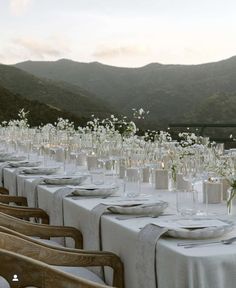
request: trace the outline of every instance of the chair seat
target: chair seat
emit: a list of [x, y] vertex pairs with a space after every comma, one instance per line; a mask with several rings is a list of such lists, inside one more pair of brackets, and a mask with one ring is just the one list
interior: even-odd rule
[[52, 266], [55, 268], [62, 271], [73, 275], [74, 276], [80, 277], [87, 280], [93, 281], [93, 282], [101, 284], [106, 285], [104, 281], [101, 278], [91, 271], [85, 268], [81, 267], [62, 266], [61, 266]]

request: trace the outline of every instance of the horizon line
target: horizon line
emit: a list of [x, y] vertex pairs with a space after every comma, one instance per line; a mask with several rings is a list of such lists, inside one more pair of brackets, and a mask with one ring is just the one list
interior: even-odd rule
[[154, 64], [162, 66], [198, 66], [207, 64], [211, 64], [223, 61], [229, 60], [235, 57], [236, 57], [236, 55], [234, 55], [229, 57], [214, 61], [198, 63], [194, 64], [183, 64], [179, 63], [179, 64], [166, 63], [154, 62], [150, 62], [144, 65], [140, 66], [134, 66], [130, 67], [126, 66], [118, 66], [104, 63], [97, 61], [86, 62], [80, 61], [75, 60], [67, 58], [60, 58], [56, 60], [32, 60], [30, 59], [14, 63], [10, 64], [0, 63], [2, 65], [13, 66], [27, 62], [54, 62], [65, 61], [69, 61], [82, 64], [93, 64], [97, 63], [102, 65], [107, 66], [113, 67], [120, 68], [134, 69], [143, 68], [150, 65]]

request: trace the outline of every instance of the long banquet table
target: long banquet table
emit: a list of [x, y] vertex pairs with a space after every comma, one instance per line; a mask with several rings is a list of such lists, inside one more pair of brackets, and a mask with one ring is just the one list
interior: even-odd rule
[[[157, 241], [155, 252], [155, 263], [152, 264], [157, 278], [158, 288], [220, 288], [224, 287], [231, 288], [235, 288], [236, 278], [236, 244], [228, 245], [217, 244], [187, 249], [177, 246], [179, 239], [163, 237]], [[125, 282], [126, 288], [135, 288], [140, 287], [139, 276], [140, 270], [138, 269], [137, 246], [140, 229], [149, 223], [156, 223], [158, 219], [148, 217], [119, 220], [116, 215], [106, 213], [101, 216], [100, 228], [102, 249], [114, 252], [119, 255], [124, 264], [125, 272]], [[94, 228], [92, 221], [92, 209], [100, 203], [114, 203], [121, 198], [111, 197], [106, 199], [79, 197], [75, 199], [68, 197], [62, 197], [62, 223], [80, 229], [84, 237], [84, 249], [90, 249], [97, 246], [99, 247], [98, 243], [92, 243], [91, 238], [96, 241], [93, 233], [99, 233]], [[36, 191], [31, 191], [35, 186], [33, 185], [34, 177], [30, 176], [16, 175], [15, 169], [4, 168], [4, 182], [10, 188], [11, 194], [23, 195], [32, 200], [32, 194]], [[38, 207], [43, 208], [50, 214], [55, 204], [53, 196], [59, 188], [64, 188], [59, 186], [38, 185], [37, 189], [37, 203]], [[152, 192], [152, 196], [151, 200], [160, 199], [169, 202], [169, 206], [165, 212], [171, 214], [176, 213], [175, 206], [175, 194], [172, 192], [154, 190], [147, 184], [143, 184], [143, 191], [148, 193]], [[225, 204], [214, 204], [212, 210], [223, 213], [225, 209]], [[111, 276], [110, 271], [106, 271], [106, 279], [109, 283]], [[236, 236], [236, 228], [231, 233], [224, 237]], [[157, 287], [154, 281], [149, 288]], [[161, 217], [163, 218], [177, 217], [172, 215]], [[146, 263], [150, 264], [148, 259], [143, 259]], [[72, 245], [68, 241], [67, 245]], [[32, 201], [32, 205], [36, 202]]]

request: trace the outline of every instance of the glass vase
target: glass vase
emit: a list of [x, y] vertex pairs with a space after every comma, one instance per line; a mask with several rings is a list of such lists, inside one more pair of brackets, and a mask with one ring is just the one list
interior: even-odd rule
[[230, 187], [227, 191], [228, 196], [227, 199], [227, 207], [228, 215], [231, 216], [236, 215], [236, 188], [232, 187]]

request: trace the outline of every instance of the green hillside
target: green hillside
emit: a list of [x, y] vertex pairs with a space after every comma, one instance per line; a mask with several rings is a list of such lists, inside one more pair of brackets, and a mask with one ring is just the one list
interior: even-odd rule
[[30, 112], [28, 115], [29, 124], [33, 126], [37, 126], [41, 124], [52, 123], [56, 121], [58, 117], [62, 117], [74, 122], [77, 126], [85, 124], [87, 120], [86, 118], [79, 118], [72, 115], [68, 113], [52, 108], [47, 105], [34, 100], [31, 101], [22, 97], [23, 96], [16, 95], [12, 93], [6, 89], [0, 86], [0, 122], [4, 121], [8, 121], [17, 118], [18, 113], [20, 109], [24, 108], [24, 110]]
[[107, 115], [110, 109], [102, 100], [96, 98], [92, 93], [88, 93], [88, 97], [86, 94], [86, 91], [78, 88], [75, 89], [68, 84], [63, 84], [63, 82], [55, 83], [49, 79], [44, 79], [38, 78], [30, 74], [12, 66], [4, 65], [0, 65], [0, 85], [3, 87], [16, 94], [19, 94], [25, 98], [32, 100], [36, 100], [41, 102], [52, 106], [60, 110], [64, 110], [69, 112], [73, 114], [78, 117], [84, 116], [87, 117], [92, 114], [99, 115]]

